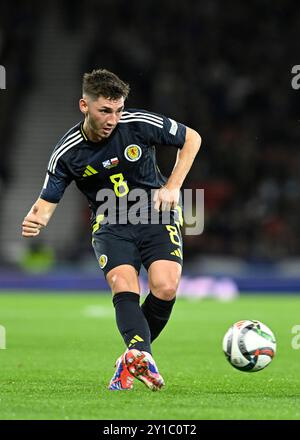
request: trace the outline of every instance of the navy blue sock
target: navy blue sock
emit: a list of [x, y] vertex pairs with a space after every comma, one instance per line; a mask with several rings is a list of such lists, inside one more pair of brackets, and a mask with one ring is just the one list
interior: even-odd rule
[[145, 351], [151, 354], [150, 330], [146, 319], [139, 305], [139, 294], [132, 292], [121, 292], [114, 295], [113, 302], [115, 308], [117, 325], [127, 347], [131, 349], [137, 349], [141, 351]]
[[153, 342], [159, 335], [163, 329], [166, 325], [170, 317], [176, 298], [169, 301], [163, 300], [155, 296], [150, 292], [141, 307], [149, 326], [151, 335], [151, 342]]

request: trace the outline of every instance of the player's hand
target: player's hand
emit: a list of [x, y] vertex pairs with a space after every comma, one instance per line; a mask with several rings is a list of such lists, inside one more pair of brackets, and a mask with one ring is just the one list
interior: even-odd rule
[[180, 196], [180, 190], [181, 189], [177, 188], [170, 189], [166, 186], [163, 187], [155, 191], [154, 198], [154, 209], [163, 211], [170, 211], [171, 209], [175, 209], [178, 204]]
[[24, 220], [22, 224], [22, 236], [25, 237], [34, 237], [38, 235], [39, 235], [41, 228], [45, 227], [46, 223], [40, 218], [38, 214], [39, 208], [37, 205], [34, 205], [31, 210], [24, 219]]

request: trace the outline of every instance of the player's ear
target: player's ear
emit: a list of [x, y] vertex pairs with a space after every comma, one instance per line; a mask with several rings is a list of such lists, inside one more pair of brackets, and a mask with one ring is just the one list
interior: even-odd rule
[[80, 111], [84, 114], [86, 114], [88, 110], [88, 107], [87, 100], [83, 98], [82, 97], [79, 101], [79, 105]]

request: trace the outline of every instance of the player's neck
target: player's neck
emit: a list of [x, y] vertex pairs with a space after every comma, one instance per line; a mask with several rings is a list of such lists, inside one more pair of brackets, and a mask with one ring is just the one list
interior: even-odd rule
[[93, 142], [100, 142], [103, 138], [92, 129], [88, 123], [87, 119], [85, 119], [83, 123], [83, 129], [88, 139], [89, 140]]

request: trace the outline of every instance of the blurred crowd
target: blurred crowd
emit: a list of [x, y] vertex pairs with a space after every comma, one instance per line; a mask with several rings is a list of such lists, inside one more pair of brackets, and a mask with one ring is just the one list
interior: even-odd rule
[[[248, 3], [231, 0], [226, 7], [222, 1], [186, 2], [162, 1], [156, 9], [151, 0], [145, 0], [141, 8], [139, 1], [95, 2], [88, 12], [99, 23], [98, 32], [88, 46], [84, 71], [103, 64], [122, 75], [132, 86], [132, 95], [128, 105], [143, 107], [169, 115], [197, 129], [203, 138], [203, 145], [185, 187], [205, 188], [205, 231], [203, 235], [186, 237], [186, 251], [189, 255], [206, 254], [229, 254], [254, 259], [273, 259], [300, 253], [300, 243], [298, 231], [300, 192], [299, 167], [300, 163], [298, 105], [299, 98], [290, 85], [292, 64], [297, 64], [297, 34], [300, 12], [294, 1], [274, 2], [259, 0]], [[168, 167], [169, 153], [165, 152], [159, 158]]]
[[34, 58], [34, 48], [38, 41], [38, 20], [39, 14], [38, 1], [32, 0], [25, 2], [21, 0], [15, 0], [11, 2], [0, 2], [0, 64], [5, 67], [6, 73], [6, 91], [0, 91], [1, 95], [0, 100], [0, 150], [1, 154], [0, 167], [0, 204], [5, 188], [9, 183], [12, 172], [12, 156], [14, 152], [14, 135], [18, 125], [17, 121], [22, 114], [22, 107], [26, 96], [33, 85], [36, 72], [34, 72], [33, 64]]
[[[300, 163], [299, 130], [300, 93], [291, 88], [291, 67], [300, 62], [297, 56], [298, 24], [300, 20], [300, 10], [295, 1], [289, 0], [277, 2], [266, 0], [255, 0], [251, 2], [210, 0], [206, 2], [164, 0], [157, 3], [150, 0], [100, 0], [65, 0], [61, 5], [62, 16], [68, 33], [83, 32], [86, 25], [94, 31], [87, 34], [85, 50], [80, 56], [77, 76], [98, 67], [110, 68], [131, 85], [131, 94], [127, 106], [143, 108], [167, 115], [198, 130], [203, 139], [202, 148], [184, 186], [205, 189], [205, 230], [202, 235], [186, 237], [185, 256], [192, 257], [201, 254], [231, 255], [254, 260], [270, 260], [300, 254], [300, 241], [298, 232], [300, 191], [299, 167]], [[9, 108], [16, 109], [16, 99], [22, 99], [25, 89], [31, 86], [37, 73], [31, 70], [34, 50], [21, 50], [25, 38], [27, 48], [32, 48], [38, 39], [38, 27], [31, 25], [37, 18], [35, 9], [24, 6], [36, 3], [32, 2], [14, 2], [19, 7], [8, 6], [0, 16], [0, 43], [1, 65], [12, 65], [14, 90], [7, 98]], [[0, 128], [1, 150], [4, 146], [13, 121], [6, 109], [0, 108]], [[171, 171], [169, 149], [162, 149], [158, 153], [162, 170]], [[1, 162], [0, 172], [2, 179], [6, 177], [5, 165]]]

